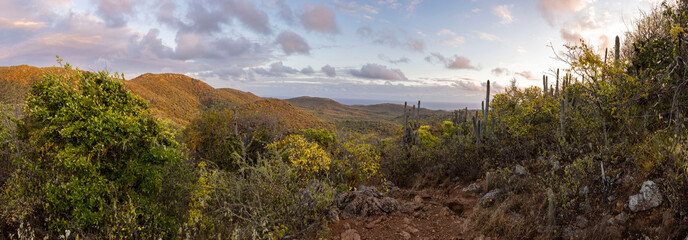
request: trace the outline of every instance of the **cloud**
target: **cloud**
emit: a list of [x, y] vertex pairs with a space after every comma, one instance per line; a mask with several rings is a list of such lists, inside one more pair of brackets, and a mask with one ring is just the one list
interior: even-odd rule
[[446, 29], [442, 29], [440, 30], [435, 34], [441, 36], [447, 35], [451, 35], [452, 36], [456, 35], [455, 33], [450, 30]]
[[115, 28], [124, 27], [127, 22], [125, 18], [128, 15], [132, 13], [133, 7], [129, 0], [97, 0], [96, 4], [97, 6], [96, 14], [101, 17], [104, 21], [107, 27], [111, 27]]
[[537, 0], [537, 7], [540, 12], [552, 27], [560, 16], [564, 14], [577, 12], [583, 9], [591, 0]]
[[156, 29], [150, 29], [148, 33], [140, 37], [136, 36], [132, 36], [129, 41], [128, 48], [128, 53], [132, 56], [145, 59], [170, 58], [174, 57], [174, 53], [173, 49], [169, 47], [164, 45], [159, 37], [160, 30]]
[[253, 1], [247, 0], [235, 0], [233, 1], [227, 1], [225, 10], [229, 11], [236, 17], [245, 25], [256, 32], [266, 34], [270, 34], [271, 30], [269, 26], [269, 22], [267, 14], [263, 11], [256, 8]]
[[[381, 45], [387, 45], [393, 47], [403, 47], [409, 50], [420, 52], [424, 51], [425, 47], [425, 42], [421, 39], [413, 38], [408, 36], [406, 32], [402, 30], [392, 30], [388, 28], [384, 28], [378, 31], [376, 31], [371, 28], [367, 26], [362, 26], [357, 29], [356, 33], [359, 37], [363, 38], [370, 39], [373, 43]], [[400, 34], [401, 36], [397, 35]]]
[[253, 2], [248, 0], [220, 0], [190, 1], [183, 15], [175, 15], [178, 9], [176, 4], [172, 1], [163, 0], [158, 6], [159, 8], [155, 18], [160, 22], [169, 26], [174, 29], [186, 32], [209, 33], [213, 33], [222, 32], [222, 24], [230, 24], [235, 18], [250, 30], [262, 34], [271, 34], [272, 32], [267, 14], [264, 11], [257, 9]]
[[389, 69], [385, 66], [377, 64], [367, 64], [362, 66], [360, 70], [350, 70], [350, 73], [354, 76], [364, 78], [372, 79], [393, 80], [408, 80], [404, 74], [398, 69]]
[[326, 65], [322, 67], [321, 70], [322, 71], [329, 77], [335, 77], [337, 75], [334, 67], [331, 67], [330, 65]]
[[528, 80], [532, 80], [536, 81], [540, 79], [539, 77], [534, 74], [530, 71], [521, 71], [523, 72], [519, 72], [515, 73], [515, 74], [520, 76]]
[[445, 67], [452, 69], [478, 69], [470, 64], [470, 60], [465, 57], [454, 55], [454, 58], [447, 63]]
[[409, 16], [413, 14], [417, 6], [423, 2], [423, 0], [410, 0], [406, 8], [407, 12], [407, 16]]
[[16, 20], [12, 20], [5, 18], [0, 17], [0, 28], [11, 29], [37, 30], [38, 29], [44, 28], [48, 25], [47, 24], [46, 22], [38, 21], [31, 21], [24, 19]]
[[310, 66], [303, 68], [300, 72], [300, 73], [310, 75], [308, 74], [313, 74], [314, 72], [313, 68]]
[[565, 28], [561, 28], [560, 31], [560, 35], [562, 39], [569, 43], [577, 44], [578, 43], [584, 38], [582, 36], [578, 31], [574, 30], [570, 30]]
[[328, 7], [324, 5], [318, 5], [304, 4], [305, 11], [300, 17], [302, 25], [308, 30], [317, 31], [324, 33], [332, 34], [336, 34], [340, 33], [339, 27], [336, 21], [334, 12]]
[[400, 5], [401, 7], [401, 3], [398, 2], [398, 0], [378, 0], [377, 2], [378, 4], [383, 6], [387, 6], [392, 9], [397, 9]]
[[491, 70], [491, 73], [496, 76], [509, 75], [510, 73], [510, 71], [506, 68], [500, 67], [498, 67]]
[[285, 30], [277, 36], [276, 41], [281, 47], [285, 54], [290, 55], [295, 53], [298, 54], [302, 54], [309, 55], [310, 47], [304, 38], [293, 32], [288, 30]]
[[452, 46], [456, 46], [465, 42], [465, 41], [464, 37], [458, 36], [460, 37], [455, 37], [451, 39], [445, 40], [441, 42], [444, 45]]
[[300, 71], [294, 68], [286, 66], [280, 61], [281, 62], [277, 62], [270, 64], [270, 69], [260, 68], [253, 68], [252, 71], [258, 74], [271, 77], [282, 77], [287, 75], [285, 74], [295, 74], [299, 72], [301, 72]]
[[513, 18], [510, 11], [508, 6], [506, 5], [501, 5], [494, 8], [493, 9], [493, 14], [494, 14], [501, 18], [501, 22], [500, 23], [504, 24], [508, 24], [512, 22], [513, 20]]
[[456, 55], [450, 58], [444, 57], [442, 54], [434, 52], [425, 58], [425, 60], [431, 63], [442, 63], [446, 68], [453, 69], [471, 69], [476, 70], [479, 69], [471, 64], [469, 59], [465, 57]]
[[356, 2], [352, 1], [337, 0], [333, 0], [333, 1], [337, 6], [337, 7], [340, 11], [354, 13], [361, 12], [365, 12], [371, 14], [378, 14], [378, 10], [376, 7], [365, 4], [360, 4]]
[[293, 13], [291, 9], [285, 2], [285, 0], [277, 0], [276, 3], [279, 9], [279, 14], [280, 18], [286, 22], [288, 24], [292, 24], [294, 21], [294, 17]]
[[478, 32], [478, 34], [479, 38], [488, 41], [494, 41], [498, 40], [498, 37], [495, 35], [483, 32]]
[[391, 59], [384, 55], [383, 54], [379, 54], [378, 57], [382, 60], [392, 64], [406, 63], [410, 62], [410, 59], [406, 57], [402, 57], [398, 59]]
[[416, 51], [421, 52], [424, 50], [425, 44], [423, 40], [419, 39], [411, 39], [408, 44], [409, 44], [412, 50]]
[[178, 32], [176, 39], [175, 58], [180, 60], [201, 59], [206, 58], [215, 59], [231, 57], [244, 55], [250, 53], [254, 45], [248, 39], [241, 37], [235, 39], [229, 38], [207, 38], [200, 34]]
[[605, 52], [605, 50], [611, 48], [612, 44], [611, 40], [608, 36], [603, 34], [598, 39], [598, 47], [600, 52]]

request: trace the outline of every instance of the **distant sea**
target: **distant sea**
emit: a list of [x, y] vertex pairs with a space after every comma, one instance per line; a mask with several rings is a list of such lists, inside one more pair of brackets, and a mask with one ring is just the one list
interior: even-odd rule
[[[469, 109], [481, 109], [480, 103], [477, 104], [473, 103], [444, 102], [430, 102], [421, 100], [421, 107], [434, 110], [451, 110], [464, 109], [466, 106]], [[347, 105], [370, 105], [386, 103], [400, 104], [402, 105], [405, 103], [402, 101], [384, 100], [364, 99], [358, 99], [336, 98], [331, 98], [334, 100], [342, 104]], [[409, 106], [417, 104], [417, 101], [413, 102], [408, 102]], [[281, 99], [288, 99], [293, 97], [275, 97]]]

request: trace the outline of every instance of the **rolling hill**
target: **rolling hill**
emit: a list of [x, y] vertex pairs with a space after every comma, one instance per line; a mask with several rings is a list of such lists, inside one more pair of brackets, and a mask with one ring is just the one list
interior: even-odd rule
[[236, 106], [262, 99], [250, 93], [232, 89], [216, 89], [200, 80], [196, 79], [180, 74], [156, 74], [146, 73], [125, 82], [126, 88], [137, 94], [150, 102], [150, 106], [154, 114], [159, 117], [169, 119], [179, 124], [185, 125], [203, 110], [209, 108], [220, 105], [227, 107]]
[[[216, 89], [202, 81], [180, 74], [173, 74], [169, 73], [157, 74], [146, 73], [130, 80], [124, 80], [125, 87], [148, 101], [152, 112], [157, 118], [168, 119], [181, 126], [186, 125], [203, 111], [208, 110], [221, 110], [227, 108], [236, 108], [238, 113], [246, 118], [255, 121], [269, 121], [280, 124], [290, 130], [315, 127], [332, 129], [333, 125], [313, 116], [285, 101], [277, 99], [264, 99], [251, 93], [229, 88], [222, 88]], [[0, 67], [0, 102], [11, 104], [19, 104], [23, 103], [31, 84], [41, 80], [43, 75], [47, 72], [65, 72], [64, 68], [54, 67], [46, 67], [42, 68], [25, 65]]]

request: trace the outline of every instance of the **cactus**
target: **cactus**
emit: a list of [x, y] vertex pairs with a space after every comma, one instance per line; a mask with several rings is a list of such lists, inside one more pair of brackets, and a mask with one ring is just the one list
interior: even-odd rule
[[409, 110], [407, 101], [404, 105], [404, 112], [403, 137], [402, 142], [403, 140], [404, 147], [408, 147], [411, 145], [418, 145], [421, 143], [420, 140], [418, 130], [420, 127], [420, 101], [418, 101], [418, 109], [414, 104]]
[[555, 199], [555, 195], [552, 189], [550, 188], [549, 187], [547, 192], [548, 198], [548, 222], [549, 226], [555, 226], [556, 224], [556, 218]]
[[489, 110], [490, 96], [490, 80], [487, 81], [486, 89], [486, 93], [485, 108], [483, 109], [484, 121], [486, 130], [487, 130], [487, 126]]
[[559, 97], [559, 69], [557, 69], [556, 72], [556, 82], [555, 97]]
[[547, 79], [545, 75], [543, 75], [543, 97], [547, 97], [547, 91], [548, 93], [547, 87], [548, 83], [547, 85]]
[[613, 63], [618, 64], [620, 56], [620, 39], [618, 35], [617, 35], [615, 39], [615, 62]]

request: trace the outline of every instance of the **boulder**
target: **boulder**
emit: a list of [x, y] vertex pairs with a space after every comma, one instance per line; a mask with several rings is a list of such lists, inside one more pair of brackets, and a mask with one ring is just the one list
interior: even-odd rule
[[342, 211], [342, 217], [365, 217], [391, 214], [399, 210], [400, 206], [398, 201], [389, 197], [383, 197], [383, 195], [373, 187], [360, 186], [357, 191], [340, 193], [335, 197], [335, 201]]
[[631, 211], [636, 212], [648, 210], [652, 208], [658, 207], [662, 202], [662, 195], [659, 189], [656, 184], [652, 181], [644, 181], [639, 194], [633, 195], [629, 197], [629, 201], [628, 205]]
[[491, 205], [497, 200], [500, 195], [502, 191], [501, 189], [495, 189], [487, 193], [480, 198], [479, 197], [479, 202], [480, 206], [485, 207], [493, 206]]

